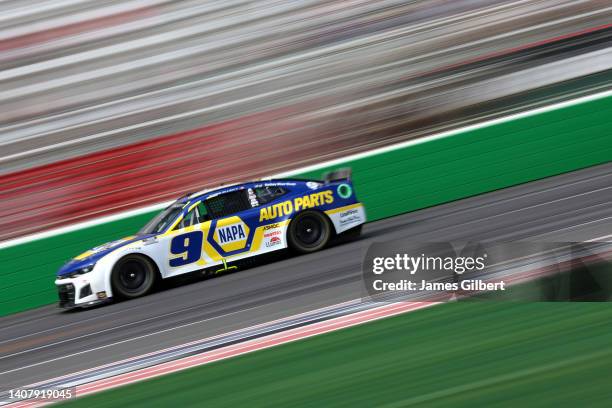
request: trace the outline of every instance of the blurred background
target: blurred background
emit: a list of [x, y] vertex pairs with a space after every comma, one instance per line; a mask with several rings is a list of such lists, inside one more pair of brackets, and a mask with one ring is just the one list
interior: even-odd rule
[[[511, 241], [525, 239], [572, 241], [610, 238], [612, 161], [610, 94], [555, 111], [503, 123], [375, 158], [355, 171], [356, 191], [371, 217], [361, 240], [304, 257], [277, 262], [257, 270], [176, 287], [139, 299], [75, 313], [58, 312], [54, 274], [63, 263], [90, 247], [133, 233], [166, 202], [190, 191], [267, 176], [585, 96], [612, 90], [612, 3], [608, 0], [397, 0], [291, 1], [268, 0], [0, 0], [0, 299], [0, 388], [37, 382], [301, 313], [356, 299], [361, 290], [361, 247], [380, 239]], [[391, 319], [307, 341], [236, 360], [152, 382], [85, 400], [82, 406], [151, 405], [195, 405], [227, 397], [226, 405], [270, 405], [272, 395], [278, 405], [293, 406], [296, 401], [378, 406], [383, 402], [402, 407], [422, 394], [441, 405], [521, 405], [544, 401], [568, 406], [609, 406], [610, 343], [612, 310], [605, 304], [454, 302], [395, 320]], [[591, 275], [595, 284], [609, 271]]]
[[178, 194], [241, 179], [257, 177], [409, 139], [609, 88], [611, 83], [612, 51], [610, 47], [612, 5], [606, 0], [570, 1], [547, 0], [493, 1], [488, 0], [426, 1], [293, 1], [37, 0], [9, 0], [0, 2], [0, 234], [2, 240], [172, 199]]

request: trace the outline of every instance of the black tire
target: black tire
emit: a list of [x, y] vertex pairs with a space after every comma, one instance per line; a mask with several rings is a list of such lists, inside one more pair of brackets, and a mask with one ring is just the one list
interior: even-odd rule
[[298, 214], [290, 223], [288, 230], [288, 242], [290, 249], [300, 253], [310, 253], [322, 249], [328, 242], [331, 236], [331, 226], [329, 221], [325, 215], [315, 211], [306, 211]]
[[119, 260], [112, 270], [111, 280], [113, 291], [113, 295], [119, 298], [129, 299], [142, 296], [150, 292], [154, 286], [157, 279], [157, 275], [156, 270], [153, 264], [148, 258], [137, 255], [127, 255]]

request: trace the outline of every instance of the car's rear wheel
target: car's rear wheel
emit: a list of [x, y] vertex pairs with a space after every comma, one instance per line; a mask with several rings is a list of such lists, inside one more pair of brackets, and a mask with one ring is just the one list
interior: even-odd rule
[[127, 255], [118, 261], [114, 268], [111, 276], [111, 280], [114, 294], [120, 298], [134, 298], [142, 296], [150, 292], [154, 286], [156, 279], [156, 271], [152, 262], [148, 259], [144, 257], [136, 255]]
[[316, 251], [323, 248], [328, 242], [331, 236], [331, 226], [329, 221], [326, 216], [316, 211], [306, 211], [299, 214], [290, 222], [288, 232], [288, 239], [289, 247], [295, 251], [301, 253], [308, 253]]

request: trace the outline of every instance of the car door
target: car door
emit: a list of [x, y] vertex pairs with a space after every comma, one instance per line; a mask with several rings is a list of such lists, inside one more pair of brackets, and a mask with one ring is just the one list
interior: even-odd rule
[[[285, 248], [287, 247], [286, 236], [287, 221], [285, 220], [289, 214], [280, 215], [280, 210], [273, 210], [272, 206], [277, 205], [283, 208], [287, 208], [287, 197], [289, 193], [288, 189], [275, 183], [265, 183], [254, 185], [250, 194], [252, 204], [258, 208], [256, 213], [257, 218], [257, 222], [260, 226], [261, 231], [255, 235], [252, 246], [253, 250], [259, 253], [269, 252]], [[267, 217], [273, 213], [277, 213], [271, 218]]]
[[208, 198], [204, 203], [212, 219], [210, 231], [207, 238], [207, 242], [222, 259], [239, 255], [243, 255], [251, 251], [254, 233], [258, 224], [258, 209], [254, 207], [248, 193], [249, 189], [243, 188]]

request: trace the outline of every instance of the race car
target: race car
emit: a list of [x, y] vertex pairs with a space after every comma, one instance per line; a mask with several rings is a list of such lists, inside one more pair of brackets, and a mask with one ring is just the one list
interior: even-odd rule
[[150, 292], [160, 280], [198, 271], [214, 274], [234, 269], [241, 260], [288, 248], [297, 253], [308, 253], [323, 249], [334, 236], [358, 235], [366, 218], [364, 206], [357, 200], [348, 168], [326, 174], [322, 180], [279, 179], [250, 182], [187, 194], [177, 200], [156, 216], [136, 234], [96, 247], [77, 256], [59, 269], [55, 283], [59, 293], [59, 305], [64, 308], [85, 307], [119, 298], [126, 299], [142, 296]]

